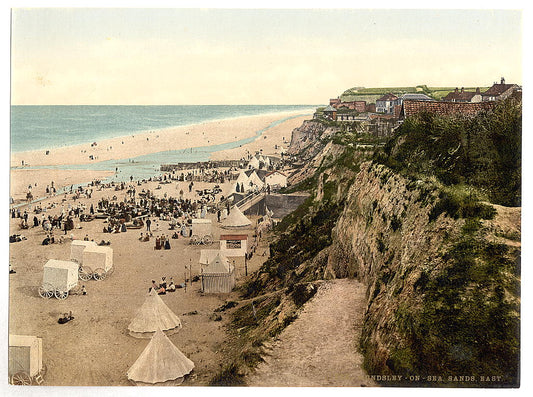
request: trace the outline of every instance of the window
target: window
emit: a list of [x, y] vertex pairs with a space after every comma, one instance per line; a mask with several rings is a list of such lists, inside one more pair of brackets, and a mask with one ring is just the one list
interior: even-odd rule
[[227, 240], [226, 244], [226, 248], [229, 249], [240, 249], [241, 247], [241, 240]]

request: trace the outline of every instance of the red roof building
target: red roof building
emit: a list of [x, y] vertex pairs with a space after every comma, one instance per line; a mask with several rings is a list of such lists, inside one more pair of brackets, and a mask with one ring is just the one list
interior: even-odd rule
[[403, 102], [399, 117], [401, 121], [408, 117], [416, 115], [423, 112], [427, 112], [436, 114], [449, 116], [452, 115], [459, 115], [474, 116], [481, 111], [486, 110], [490, 110], [495, 106], [494, 102], [480, 102], [476, 103], [468, 102], [453, 102], [431, 101], [415, 101], [407, 100]]
[[456, 102], [481, 102], [482, 98], [481, 93], [478, 87], [475, 92], [466, 91], [462, 87], [460, 91], [457, 87], [455, 91], [451, 92], [442, 99], [443, 101]]
[[394, 113], [394, 106], [398, 104], [397, 102], [399, 98], [395, 95], [391, 93], [388, 93], [376, 100], [376, 112], [381, 113], [389, 114]]

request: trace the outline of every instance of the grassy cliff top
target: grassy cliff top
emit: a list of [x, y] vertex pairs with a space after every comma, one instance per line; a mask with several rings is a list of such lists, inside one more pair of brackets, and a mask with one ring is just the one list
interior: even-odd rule
[[[425, 85], [417, 85], [419, 86], [407, 87], [378, 87], [374, 88], [354, 87], [346, 90], [340, 96], [343, 101], [365, 100], [368, 102], [373, 102], [381, 96], [388, 93], [392, 93], [399, 96], [408, 93], [423, 93], [437, 100], [441, 99], [449, 93], [455, 90], [456, 87], [429, 87]], [[475, 91], [478, 87], [464, 87], [465, 91]], [[486, 91], [489, 87], [479, 87], [481, 91]]]

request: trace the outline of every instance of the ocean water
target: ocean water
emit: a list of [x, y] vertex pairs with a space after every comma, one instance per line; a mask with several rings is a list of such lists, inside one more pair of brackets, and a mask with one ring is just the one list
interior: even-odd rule
[[[261, 106], [257, 105], [221, 106], [12, 106], [11, 111], [11, 151], [16, 152], [40, 149], [44, 150], [58, 147], [91, 142], [113, 137], [176, 126], [189, 125], [214, 120], [279, 112], [298, 111], [311, 115], [314, 105], [275, 105]], [[151, 177], [161, 175], [160, 165], [184, 162], [196, 162], [209, 160], [210, 154], [217, 151], [231, 149], [252, 142], [264, 132], [285, 121], [300, 116], [288, 116], [275, 121], [255, 132], [254, 136], [237, 141], [215, 145], [160, 152], [125, 159], [94, 162], [81, 165], [25, 166], [26, 169], [65, 169], [104, 170], [115, 171], [114, 175], [107, 178], [103, 182], [114, 182], [127, 181], [132, 176], [136, 179], [147, 179]], [[84, 185], [90, 181], [75, 186]]]
[[11, 152], [17, 152], [41, 149], [48, 149], [91, 142], [113, 137], [133, 134], [143, 131], [156, 130], [171, 127], [195, 124], [213, 120], [280, 112], [308, 109], [314, 105], [205, 105], [199, 106], [191, 105], [189, 106], [11, 106]]

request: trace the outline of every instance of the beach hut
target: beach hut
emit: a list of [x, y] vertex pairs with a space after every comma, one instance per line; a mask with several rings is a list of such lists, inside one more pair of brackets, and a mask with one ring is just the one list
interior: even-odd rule
[[151, 289], [143, 304], [139, 309], [135, 317], [129, 325], [128, 328], [130, 335], [137, 338], [149, 338], [159, 329], [170, 335], [178, 331], [181, 327], [181, 321], [163, 301], [154, 289]]
[[270, 185], [271, 188], [277, 187], [281, 188], [287, 186], [287, 176], [283, 173], [280, 171], [276, 170], [267, 174], [265, 178], [265, 183], [269, 185]]
[[200, 252], [200, 258], [199, 262], [201, 266], [206, 266], [210, 263], [212, 263], [217, 255], [223, 255], [220, 250], [221, 249], [202, 249]]
[[113, 267], [113, 248], [106, 246], [100, 246], [97, 245], [93, 246], [88, 246], [83, 250], [82, 257], [83, 266], [82, 267], [83, 273], [93, 274], [93, 277], [97, 280], [102, 280], [112, 273]]
[[194, 369], [194, 363], [181, 352], [160, 329], [157, 329], [150, 341], [139, 357], [127, 372], [127, 376], [130, 381], [137, 385], [156, 385], [169, 386], [181, 384], [186, 376]]
[[228, 216], [222, 223], [222, 228], [245, 228], [251, 225], [251, 221], [239, 210], [237, 206], [234, 206], [231, 210]]
[[217, 254], [211, 263], [202, 268], [201, 279], [201, 290], [205, 293], [230, 293], [235, 284], [235, 276], [234, 267], [224, 255]]
[[56, 298], [62, 300], [67, 298], [70, 290], [77, 287], [78, 283], [78, 270], [79, 266], [76, 262], [50, 259], [43, 267], [43, 279], [42, 284], [39, 288], [39, 295], [44, 298], [50, 298], [55, 295]]
[[220, 236], [220, 251], [222, 255], [230, 257], [243, 257], [246, 255], [248, 248], [248, 235], [242, 234], [224, 234]]
[[213, 242], [212, 229], [212, 221], [209, 219], [192, 219], [192, 231], [191, 242], [196, 243], [210, 244]]
[[78, 263], [81, 264], [83, 263], [83, 252], [86, 247], [91, 246], [97, 246], [97, 245], [94, 241], [74, 240], [73, 240], [71, 244], [71, 247], [70, 260]]
[[8, 371], [9, 380], [11, 384], [22, 385], [31, 385], [35, 380], [37, 384], [41, 384], [43, 380], [42, 377], [45, 370], [42, 360], [42, 338], [34, 336], [20, 335], [9, 335], [9, 347], [8, 354], [9, 358]]

